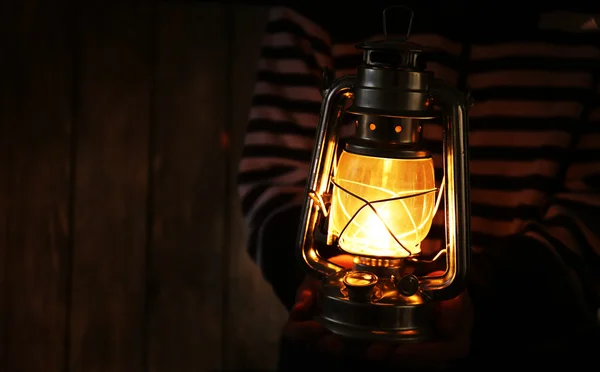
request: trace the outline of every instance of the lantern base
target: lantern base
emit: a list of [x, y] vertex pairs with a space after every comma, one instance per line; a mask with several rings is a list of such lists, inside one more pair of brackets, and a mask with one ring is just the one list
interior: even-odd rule
[[[344, 279], [351, 275], [355, 277], [358, 272], [351, 270], [345, 270], [326, 278], [322, 284], [319, 301], [320, 313], [318, 319], [325, 327], [334, 333], [349, 338], [377, 341], [410, 342], [417, 342], [429, 338], [431, 334], [433, 303], [421, 293], [417, 292], [409, 296], [401, 294], [397, 288], [397, 280], [392, 276], [387, 278], [374, 276], [376, 281], [372, 286], [362, 284], [360, 288], [352, 288]], [[362, 297], [352, 292], [358, 290]]]

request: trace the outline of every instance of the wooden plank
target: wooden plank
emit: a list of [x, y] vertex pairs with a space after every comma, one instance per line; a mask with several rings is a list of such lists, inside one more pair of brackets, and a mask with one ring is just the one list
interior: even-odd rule
[[222, 365], [223, 265], [223, 240], [225, 193], [225, 161], [219, 138], [226, 119], [227, 67], [228, 49], [224, 6], [216, 3], [162, 3], [158, 9], [157, 46], [156, 129], [155, 133], [156, 153], [153, 159], [154, 171], [153, 239], [151, 244], [149, 316], [149, 370], [155, 372], [218, 370]]
[[6, 291], [8, 283], [7, 272], [8, 266], [8, 242], [10, 186], [11, 178], [10, 165], [11, 151], [10, 130], [15, 126], [17, 101], [15, 95], [15, 88], [18, 84], [16, 71], [19, 65], [16, 60], [18, 52], [17, 23], [17, 10], [14, 2], [1, 2], [0, 7], [0, 81], [3, 81], [0, 85], [0, 115], [0, 370], [6, 370], [7, 366], [6, 358], [7, 354], [7, 317], [9, 305]]
[[3, 81], [0, 85], [0, 116], [0, 370], [6, 370], [5, 362], [7, 345], [6, 334], [6, 316], [8, 308], [6, 294], [7, 276], [6, 278], [8, 251], [8, 225], [10, 190], [10, 159], [11, 149], [9, 137], [10, 133], [9, 129], [14, 126], [16, 101], [14, 92], [16, 84], [15, 73], [17, 66], [15, 59], [18, 43], [16, 39], [17, 31], [15, 6], [14, 2], [1, 2], [0, 7], [0, 81]]
[[152, 40], [152, 7], [135, 2], [107, 3], [96, 1], [80, 6], [80, 46], [78, 79], [76, 187], [72, 292], [70, 369], [75, 372], [136, 372], [144, 370], [145, 269], [147, 233], [146, 224], [149, 143], [148, 132], [151, 108]]
[[[3, 17], [12, 27], [7, 36], [5, 61], [11, 60], [7, 69], [2, 69], [2, 84], [10, 91], [3, 93], [3, 117], [6, 142], [2, 142], [3, 150], [2, 157], [10, 160], [9, 169], [11, 177], [6, 177], [7, 169], [0, 170], [3, 177], [1, 194], [6, 195], [6, 187], [10, 188], [10, 200], [0, 205], [0, 209], [9, 212], [8, 236], [3, 234], [2, 246], [6, 249], [3, 259], [5, 279], [3, 308], [4, 324], [2, 346], [4, 355], [0, 371], [52, 372], [64, 370], [69, 245], [70, 141], [72, 104], [71, 77], [72, 58], [69, 42], [69, 10], [65, 1], [51, 3], [30, 0], [12, 4], [10, 10]], [[3, 229], [7, 218], [4, 214]]]
[[[229, 337], [226, 367], [231, 370], [253, 369], [258, 370], [273, 370], [276, 363], [278, 344], [281, 327], [287, 316], [285, 310], [273, 293], [270, 287], [263, 278], [258, 268], [247, 255], [245, 234], [230, 234], [230, 258], [229, 262], [230, 284], [227, 292], [229, 296], [227, 315], [227, 333]], [[234, 20], [232, 54], [233, 58], [231, 87], [233, 105], [230, 129], [231, 145], [229, 149], [230, 162], [229, 163], [230, 181], [228, 185], [230, 202], [230, 218], [227, 231], [245, 232], [245, 225], [241, 215], [241, 209], [236, 184], [237, 173], [253, 90], [260, 46], [266, 21], [267, 7], [236, 5], [233, 12]]]

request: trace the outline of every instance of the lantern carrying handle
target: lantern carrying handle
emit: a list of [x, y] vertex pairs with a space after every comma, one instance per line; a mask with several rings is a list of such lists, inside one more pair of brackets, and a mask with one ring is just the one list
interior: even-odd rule
[[404, 39], [407, 40], [410, 36], [411, 33], [414, 16], [414, 11], [408, 7], [403, 5], [394, 5], [388, 7], [384, 9], [382, 14], [383, 32], [384, 36], [386, 37], [388, 36], [387, 23], [388, 25], [387, 18], [387, 14], [388, 10], [393, 9], [402, 9], [406, 10], [410, 13], [410, 17], [406, 33]]
[[341, 117], [347, 101], [353, 98], [352, 90], [355, 80], [355, 76], [345, 76], [333, 81], [330, 86], [326, 86], [324, 90], [317, 135], [314, 146], [313, 153], [316, 158], [311, 164], [305, 195], [298, 239], [297, 243], [298, 247], [297, 251], [300, 261], [309, 273], [316, 273], [322, 276], [327, 276], [343, 270], [344, 268], [320, 256], [315, 246], [315, 238], [317, 225], [323, 208], [318, 201], [330, 188], [330, 180], [338, 144], [339, 129], [342, 123]]
[[469, 210], [470, 206], [469, 189], [469, 160], [467, 156], [468, 140], [468, 118], [467, 111], [473, 104], [471, 96], [460, 91], [455, 87], [440, 79], [434, 79], [431, 88], [431, 93], [436, 105], [441, 108], [445, 127], [444, 136], [444, 177], [446, 181], [445, 206], [446, 218], [446, 271], [443, 276], [420, 278], [420, 284], [423, 289], [439, 300], [443, 300], [453, 298], [461, 292], [465, 285], [469, 270], [471, 254]]

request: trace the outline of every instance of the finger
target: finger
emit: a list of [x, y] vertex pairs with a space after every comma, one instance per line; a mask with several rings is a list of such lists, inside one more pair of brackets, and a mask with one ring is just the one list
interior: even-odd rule
[[[467, 297], [465, 293], [461, 293], [460, 295], [452, 299], [443, 301], [437, 303], [435, 309], [438, 329], [442, 335], [447, 337], [456, 333], [458, 327], [463, 326], [461, 321], [465, 315], [462, 313], [466, 311], [465, 300]], [[439, 276], [444, 275], [444, 271], [434, 271], [426, 276]]]
[[462, 320], [466, 317], [463, 313], [465, 310], [460, 297], [459, 297], [446, 301], [440, 302], [437, 307], [437, 323], [438, 329], [443, 336], [450, 336], [456, 333], [463, 324]]
[[318, 338], [325, 333], [325, 329], [318, 322], [313, 320], [298, 322], [292, 321], [287, 323], [284, 327], [283, 331], [283, 335], [286, 339], [294, 341], [300, 341], [305, 342], [310, 341], [314, 341]]
[[315, 300], [315, 293], [310, 290], [301, 290], [297, 297], [297, 301], [292, 308], [289, 316], [290, 320], [305, 320], [312, 315], [312, 311], [314, 310]]
[[329, 260], [334, 263], [346, 269], [349, 269], [353, 267], [353, 262], [354, 256], [347, 254], [341, 254], [330, 258]]
[[320, 280], [316, 278], [309, 275], [308, 277], [307, 275], [299, 288], [297, 295], [298, 297], [303, 290], [307, 290], [311, 291], [315, 293], [317, 292], [320, 286]]
[[343, 352], [344, 346], [342, 340], [337, 336], [333, 334], [325, 334], [319, 341], [317, 345], [317, 350], [323, 353], [335, 355], [339, 355]]
[[306, 289], [301, 289], [298, 293], [296, 297], [296, 305], [307, 305], [313, 302], [314, 298], [316, 297], [316, 293], [315, 291], [311, 289], [305, 288]]
[[459, 296], [450, 300], [441, 302], [438, 307], [438, 328], [442, 335], [446, 337], [451, 337], [466, 332], [470, 332], [472, 319], [472, 310], [467, 293], [464, 293]]
[[318, 290], [318, 286], [310, 281], [309, 280], [305, 280], [305, 282], [301, 285], [296, 294], [296, 299], [295, 297], [296, 302], [301, 301], [307, 298], [315, 296]]
[[441, 270], [438, 270], [434, 271], [425, 275], [425, 276], [430, 277], [434, 277], [441, 276], [445, 274], [445, 271]]
[[389, 344], [385, 343], [375, 343], [369, 347], [367, 351], [366, 358], [373, 360], [386, 360], [393, 350], [393, 346]]

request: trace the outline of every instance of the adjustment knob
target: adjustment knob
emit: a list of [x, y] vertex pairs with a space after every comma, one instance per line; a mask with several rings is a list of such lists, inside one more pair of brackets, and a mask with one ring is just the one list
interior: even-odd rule
[[418, 292], [419, 288], [419, 281], [417, 277], [413, 275], [406, 275], [398, 280], [397, 284], [397, 288], [398, 292], [404, 296], [408, 297], [412, 296]]

